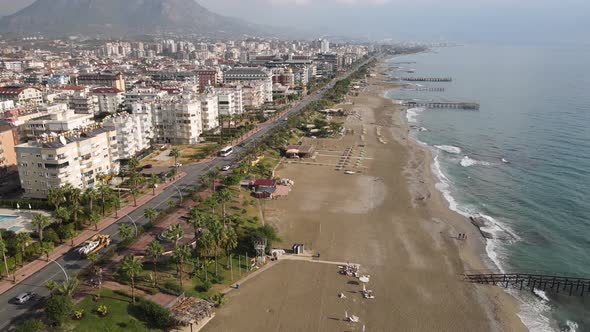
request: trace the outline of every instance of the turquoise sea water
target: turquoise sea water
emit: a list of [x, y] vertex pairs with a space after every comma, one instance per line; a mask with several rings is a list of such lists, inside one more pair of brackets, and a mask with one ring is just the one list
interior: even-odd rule
[[[434, 92], [398, 90], [387, 92], [393, 98], [447, 101], [475, 101], [481, 104], [480, 111], [442, 110], [422, 110], [410, 111], [407, 118], [412, 125], [425, 131], [414, 130], [415, 137], [433, 148], [436, 158], [435, 169], [441, 180], [439, 187], [446, 195], [451, 207], [467, 215], [478, 213], [488, 217], [490, 229], [505, 239], [488, 241], [487, 250], [492, 262], [504, 271], [525, 272], [534, 271], [590, 277], [590, 137], [590, 47], [512, 47], [464, 46], [439, 49], [432, 52], [392, 59], [389, 64], [417, 70], [413, 75], [391, 68], [391, 76], [425, 76], [454, 77], [451, 83], [419, 83], [426, 87], [445, 87], [445, 92]], [[532, 331], [590, 331], [590, 298], [546, 295], [540, 292], [535, 294], [517, 293], [523, 302], [521, 316]], [[416, 64], [394, 64], [412, 61]]]

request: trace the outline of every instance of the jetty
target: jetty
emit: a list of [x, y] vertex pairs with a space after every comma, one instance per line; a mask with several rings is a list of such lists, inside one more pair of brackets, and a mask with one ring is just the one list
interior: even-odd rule
[[400, 79], [404, 81], [417, 82], [452, 82], [452, 78], [450, 77], [403, 77]]
[[421, 87], [413, 88], [409, 87], [411, 88], [407, 88], [404, 90], [413, 91], [421, 91], [438, 92], [444, 92], [445, 90], [445, 88], [441, 87]]
[[505, 288], [524, 289], [529, 289], [533, 291], [536, 289], [555, 294], [561, 293], [566, 294], [571, 296], [576, 295], [582, 296], [590, 294], [590, 278], [572, 277], [544, 274], [510, 273], [465, 273], [463, 276], [464, 281], [474, 283], [500, 286]]
[[474, 110], [479, 110], [480, 106], [479, 103], [471, 102], [442, 102], [422, 101], [424, 102], [418, 101], [410, 101], [406, 102], [402, 102], [404, 107], [412, 108], [421, 107], [426, 108], [451, 109]]

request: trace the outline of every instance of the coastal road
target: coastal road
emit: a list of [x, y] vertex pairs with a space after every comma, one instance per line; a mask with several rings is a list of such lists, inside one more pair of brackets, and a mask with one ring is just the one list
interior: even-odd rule
[[[75, 248], [56, 260], [56, 263], [50, 264], [24, 280], [14, 287], [0, 296], [0, 331], [5, 331], [19, 322], [33, 317], [39, 313], [40, 299], [49, 295], [48, 290], [44, 287], [49, 280], [60, 282], [66, 279], [64, 273], [58, 264], [62, 266], [69, 276], [73, 275], [78, 273], [91, 263], [87, 260], [83, 259], [75, 252]], [[234, 163], [240, 160], [249, 146], [254, 144], [270, 132], [277, 128], [286, 124], [285, 119], [291, 115], [298, 113], [310, 103], [321, 99], [327, 90], [334, 86], [338, 80], [346, 78], [360, 67], [378, 56], [372, 57], [357, 65], [344, 74], [333, 80], [325, 87], [306, 97], [298, 104], [273, 122], [261, 125], [260, 130], [243, 141], [242, 146], [236, 146], [232, 155], [223, 158], [219, 157], [205, 163], [189, 164], [181, 168], [187, 175], [143, 205], [128, 215], [140, 226], [145, 224], [149, 221], [143, 216], [146, 208], [165, 209], [169, 200], [180, 200], [180, 192], [200, 184], [200, 177], [211, 169]], [[106, 228], [100, 233], [110, 235], [112, 240], [111, 247], [122, 241], [117, 231], [121, 223], [131, 223], [130, 218], [123, 215], [117, 222]], [[39, 297], [24, 305], [16, 305], [13, 300], [17, 295], [29, 291], [35, 292]]]

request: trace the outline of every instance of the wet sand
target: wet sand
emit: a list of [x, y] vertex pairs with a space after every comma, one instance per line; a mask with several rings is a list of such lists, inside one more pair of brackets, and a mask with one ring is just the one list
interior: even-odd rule
[[[463, 271], [483, 268], [483, 241], [473, 227], [461, 216], [448, 209], [446, 201], [435, 188], [435, 180], [432, 175], [430, 152], [407, 137], [408, 128], [401, 118], [399, 109], [388, 99], [381, 96], [391, 86], [379, 75], [371, 80], [371, 86], [353, 99], [354, 105], [346, 106], [356, 114], [347, 118], [345, 127], [350, 131], [341, 139], [313, 140], [319, 155], [311, 164], [286, 163], [277, 170], [277, 175], [295, 180], [295, 185], [288, 197], [265, 202], [265, 220], [278, 228], [284, 242], [275, 246], [289, 248], [294, 243], [303, 243], [312, 253], [321, 252], [321, 260], [359, 263], [363, 274], [372, 275], [368, 288], [374, 291], [376, 299], [362, 299], [358, 279], [339, 275], [337, 265], [286, 260], [270, 263], [276, 265], [228, 294], [228, 303], [217, 311], [216, 317], [205, 327], [204, 331], [362, 331], [364, 326], [367, 331], [526, 331], [516, 314], [517, 307], [513, 299], [500, 289], [463, 283], [460, 275]], [[347, 175], [334, 168], [345, 148], [352, 148], [351, 163], [346, 168], [360, 173]], [[359, 316], [360, 322], [355, 324], [344, 321], [345, 312]], [[462, 241], [456, 238], [458, 233], [467, 233], [468, 240]], [[338, 293], [345, 293], [346, 299], [339, 298]], [[355, 161], [364, 156], [360, 164]]]

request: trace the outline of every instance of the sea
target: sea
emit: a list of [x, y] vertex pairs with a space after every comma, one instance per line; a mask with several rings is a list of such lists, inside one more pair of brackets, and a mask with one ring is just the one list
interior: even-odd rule
[[[399, 100], [478, 102], [480, 110], [435, 109], [413, 108], [402, 114], [411, 127], [413, 137], [433, 150], [433, 170], [438, 177], [438, 188], [445, 196], [451, 208], [466, 216], [478, 216], [486, 221], [485, 231], [494, 234], [496, 238], [486, 242], [489, 270], [557, 275], [590, 277], [590, 46], [508, 46], [467, 45], [434, 49], [421, 53], [388, 59], [390, 77], [452, 77], [452, 82], [413, 82], [415, 90], [399, 89], [388, 91], [386, 96]], [[590, 294], [584, 297], [560, 294], [554, 295], [538, 290], [533, 292], [510, 290], [520, 302], [520, 317], [530, 331], [590, 331]], [[444, 88], [444, 91], [419, 91], [427, 88]]]

